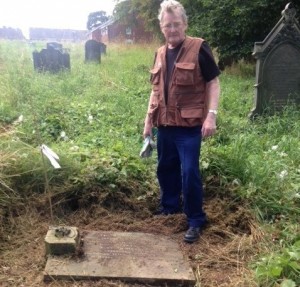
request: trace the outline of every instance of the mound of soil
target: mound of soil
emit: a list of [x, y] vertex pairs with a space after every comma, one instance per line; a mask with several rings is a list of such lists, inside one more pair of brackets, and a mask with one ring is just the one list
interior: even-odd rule
[[[151, 215], [157, 204], [157, 197], [151, 196], [137, 200], [121, 192], [108, 193], [96, 198], [82, 199], [54, 206], [54, 225], [61, 225], [76, 226], [80, 230], [91, 230], [141, 232], [166, 235], [171, 237], [178, 242], [185, 257], [192, 267], [197, 279], [197, 286], [255, 286], [252, 272], [248, 269], [247, 265], [256, 251], [256, 244], [260, 236], [257, 230], [255, 222], [248, 211], [240, 202], [236, 202], [229, 198], [222, 198], [215, 195], [205, 198], [205, 210], [208, 217], [209, 223], [203, 231], [198, 242], [191, 244], [184, 243], [182, 239], [187, 228], [185, 214], [163, 216]], [[131, 284], [115, 281], [102, 280], [96, 281], [55, 281], [48, 283], [43, 282], [43, 271], [46, 263], [44, 239], [51, 222], [48, 202], [44, 195], [29, 201], [17, 210], [9, 211], [2, 215], [2, 219], [0, 240], [1, 244], [0, 265], [0, 286], [37, 286], [42, 287], [51, 286], [101, 286], [105, 287], [116, 286], [124, 287], [139, 286], [152, 286], [148, 285]]]

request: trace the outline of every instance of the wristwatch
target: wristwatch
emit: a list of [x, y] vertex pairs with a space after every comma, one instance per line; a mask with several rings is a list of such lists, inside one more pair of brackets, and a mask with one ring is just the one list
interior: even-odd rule
[[214, 109], [210, 109], [209, 108], [208, 113], [212, 113], [216, 115], [217, 115], [218, 111]]

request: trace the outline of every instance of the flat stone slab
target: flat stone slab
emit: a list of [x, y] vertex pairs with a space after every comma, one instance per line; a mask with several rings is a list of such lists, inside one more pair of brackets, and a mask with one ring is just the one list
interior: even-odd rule
[[195, 278], [193, 272], [188, 263], [184, 258], [177, 242], [166, 236], [144, 233], [97, 231], [84, 231], [84, 257], [80, 259], [79, 258], [52, 256], [48, 258], [45, 269], [44, 280], [50, 280], [69, 279], [73, 280], [94, 279], [107, 279], [120, 280], [130, 282], [155, 283], [167, 283], [173, 286], [195, 286]]

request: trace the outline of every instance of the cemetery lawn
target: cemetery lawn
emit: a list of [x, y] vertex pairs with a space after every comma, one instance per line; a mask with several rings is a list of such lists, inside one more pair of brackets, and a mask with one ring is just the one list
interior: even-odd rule
[[[43, 283], [43, 271], [46, 263], [44, 239], [50, 225], [76, 226], [81, 230], [92, 230], [138, 232], [167, 235], [177, 241], [186, 259], [193, 269], [198, 286], [300, 286], [300, 229], [299, 225], [300, 207], [300, 111], [290, 105], [281, 113], [251, 122], [248, 117], [253, 105], [255, 74], [253, 65], [239, 63], [223, 72], [220, 78], [222, 91], [218, 119], [218, 132], [214, 137], [203, 141], [201, 166], [205, 187], [205, 208], [209, 221], [198, 242], [186, 245], [182, 240], [187, 227], [184, 215], [152, 216], [158, 205], [159, 193], [155, 174], [156, 162], [156, 151], [150, 159], [139, 158], [142, 141], [143, 122], [150, 92], [149, 73], [157, 43], [148, 45], [108, 45], [106, 55], [102, 55], [101, 64], [84, 64], [84, 43], [63, 43], [64, 47], [69, 49], [71, 64], [70, 71], [55, 74], [34, 72], [31, 52], [44, 48], [46, 43], [11, 42], [1, 40], [0, 46], [0, 286], [146, 286], [115, 281], [102, 280], [94, 282], [55, 281], [50, 283]], [[44, 161], [39, 148], [44, 143], [58, 154], [61, 169], [54, 169], [48, 161]]]

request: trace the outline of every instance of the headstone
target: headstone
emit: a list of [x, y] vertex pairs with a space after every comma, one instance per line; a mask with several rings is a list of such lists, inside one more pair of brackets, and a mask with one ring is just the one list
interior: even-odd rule
[[282, 12], [282, 17], [265, 39], [263, 42], [256, 42], [254, 46], [254, 50], [253, 54], [257, 61], [256, 64], [255, 105], [251, 113], [251, 118], [264, 114], [271, 114], [276, 111], [280, 111], [286, 106], [290, 104], [300, 105], [300, 27], [295, 17], [296, 11], [290, 2]]
[[54, 49], [58, 50], [63, 51], [63, 45], [61, 43], [55, 42], [48, 42], [46, 45], [47, 49], [53, 48]]
[[43, 49], [39, 52], [34, 50], [33, 55], [34, 69], [40, 72], [43, 71], [48, 71], [54, 73], [56, 73], [63, 70], [69, 70], [70, 68], [70, 55], [63, 49], [61, 44], [52, 42], [53, 43], [47, 43], [47, 48]]
[[192, 270], [187, 261], [185, 260], [177, 242], [168, 237], [156, 234], [124, 232], [96, 231], [85, 231], [81, 232], [83, 239], [83, 257], [50, 256], [47, 261], [44, 276], [45, 281], [62, 279], [69, 280], [77, 280], [106, 279], [121, 280], [127, 282], [137, 282], [145, 284], [161, 284], [158, 286], [166, 286], [162, 284], [171, 284], [170, 286], [195, 286], [195, 278]]
[[106, 55], [106, 50], [107, 46], [103, 43], [101, 41], [100, 45], [101, 43], [101, 53]]
[[101, 43], [94, 40], [88, 40], [85, 44], [85, 61], [88, 62], [96, 62], [100, 63], [101, 61], [101, 55], [102, 47]]

